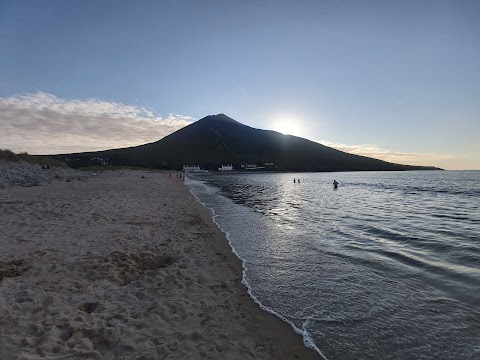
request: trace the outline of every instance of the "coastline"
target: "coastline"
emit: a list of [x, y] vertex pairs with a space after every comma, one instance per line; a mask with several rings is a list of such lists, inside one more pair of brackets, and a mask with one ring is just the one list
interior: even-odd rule
[[194, 198], [197, 207], [203, 221], [213, 227], [215, 235], [211, 244], [214, 251], [223, 255], [226, 261], [230, 264], [238, 279], [237, 283], [239, 300], [240, 311], [246, 314], [246, 317], [252, 320], [248, 327], [252, 337], [259, 339], [263, 338], [266, 343], [274, 342], [276, 349], [272, 355], [272, 359], [322, 359], [322, 357], [313, 350], [305, 347], [301, 335], [295, 333], [291, 325], [281, 319], [277, 316], [261, 308], [247, 293], [247, 289], [242, 283], [242, 278], [243, 270], [242, 262], [233, 252], [229, 242], [224, 233], [213, 220], [212, 215], [212, 210], [202, 205], [199, 200]]
[[8, 186], [0, 190], [1, 232], [0, 280], [0, 352], [9, 358], [25, 358], [180, 359], [208, 358], [213, 359], [320, 359], [319, 354], [303, 346], [302, 338], [287, 323], [263, 310], [253, 302], [242, 283], [242, 263], [233, 253], [225, 236], [213, 221], [211, 214], [190, 192], [185, 184], [173, 175], [172, 180], [164, 173], [133, 171], [110, 171], [82, 179], [73, 177], [33, 187]]

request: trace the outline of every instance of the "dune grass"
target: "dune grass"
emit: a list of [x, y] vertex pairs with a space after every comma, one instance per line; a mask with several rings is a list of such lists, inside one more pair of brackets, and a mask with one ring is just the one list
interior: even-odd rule
[[58, 167], [68, 167], [64, 163], [54, 159], [47, 156], [31, 155], [25, 152], [21, 153], [14, 153], [13, 151], [6, 149], [0, 149], [0, 160], [13, 162], [17, 162], [22, 161], [34, 164], [55, 166]]

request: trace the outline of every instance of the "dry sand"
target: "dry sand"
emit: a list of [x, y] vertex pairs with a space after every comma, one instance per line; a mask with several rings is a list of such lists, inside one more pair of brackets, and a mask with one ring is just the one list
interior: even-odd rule
[[[286, 323], [263, 311], [250, 299], [241, 283], [241, 263], [232, 253], [224, 236], [212, 222], [209, 212], [196, 201], [183, 182], [175, 177], [171, 180], [162, 172], [102, 172], [97, 176], [79, 176], [77, 171], [65, 176], [70, 181], [48, 178], [32, 181], [42, 185], [29, 187], [13, 186], [13, 182], [3, 181], [4, 187], [0, 191], [0, 359], [311, 359], [320, 358], [315, 352], [304, 347], [301, 339]], [[4, 168], [14, 166], [1, 163], [0, 176], [5, 173]]]

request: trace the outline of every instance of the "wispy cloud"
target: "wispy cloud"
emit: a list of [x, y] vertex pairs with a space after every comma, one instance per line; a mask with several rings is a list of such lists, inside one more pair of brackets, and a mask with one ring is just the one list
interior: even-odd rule
[[0, 148], [6, 148], [15, 151], [26, 151], [33, 154], [45, 154], [90, 151], [138, 145], [158, 140], [191, 123], [195, 120], [190, 116], [170, 114], [165, 117], [158, 116], [147, 108], [96, 99], [80, 100], [70, 100], [59, 98], [54, 95], [42, 92], [16, 96], [0, 98]]
[[431, 166], [436, 166], [443, 167], [445, 163], [448, 163], [458, 158], [458, 156], [447, 154], [425, 153], [402, 152], [398, 152], [383, 148], [376, 145], [362, 144], [364, 145], [351, 145], [332, 142], [325, 140], [320, 140], [319, 143], [348, 153], [375, 158], [390, 162], [412, 165]]

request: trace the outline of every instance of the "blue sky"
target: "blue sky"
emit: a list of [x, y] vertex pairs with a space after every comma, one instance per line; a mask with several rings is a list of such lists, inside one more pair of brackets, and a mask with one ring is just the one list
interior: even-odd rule
[[111, 1], [0, 1], [0, 130], [0, 148], [39, 153], [82, 151], [128, 146], [154, 141], [181, 127], [210, 114], [223, 113], [247, 125], [294, 134], [347, 151], [401, 163], [434, 165], [450, 169], [480, 169], [480, 1], [306, 1], [229, 0]]

